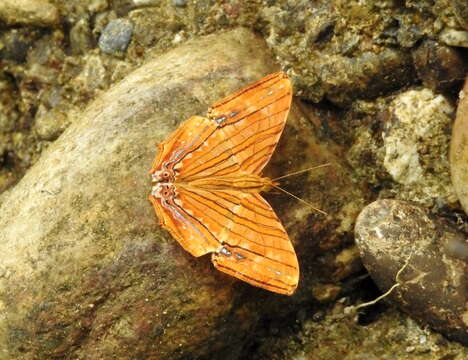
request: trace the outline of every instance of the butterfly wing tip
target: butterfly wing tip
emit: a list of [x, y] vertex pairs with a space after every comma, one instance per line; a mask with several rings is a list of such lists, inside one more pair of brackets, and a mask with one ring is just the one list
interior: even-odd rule
[[294, 295], [297, 289], [298, 284], [294, 284], [296, 285], [292, 285], [283, 292], [281, 293], [288, 296], [290, 296]]

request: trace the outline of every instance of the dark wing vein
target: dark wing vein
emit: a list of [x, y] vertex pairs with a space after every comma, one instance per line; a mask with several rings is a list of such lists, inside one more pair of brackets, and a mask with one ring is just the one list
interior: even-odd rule
[[[255, 228], [255, 226], [261, 226], [247, 218], [240, 216], [232, 211], [232, 210], [220, 204], [214, 200], [195, 192], [187, 191], [183, 193], [192, 199], [196, 202], [203, 203], [203, 199], [213, 205], [213, 206], [204, 205], [208, 208], [212, 210], [218, 214], [230, 220], [234, 218], [238, 220], [242, 220], [253, 225], [253, 227], [248, 225], [245, 223], [236, 221], [236, 224], [242, 225], [246, 228], [256, 233], [262, 234], [277, 238], [284, 240], [284, 238], [278, 235], [267, 232], [263, 232]], [[263, 227], [281, 233], [281, 235], [285, 234], [278, 228], [263, 224], [260, 225]], [[233, 216], [227, 216], [226, 212], [230, 213]], [[223, 212], [220, 208], [226, 210]]]
[[[231, 149], [227, 149], [220, 154], [212, 158], [208, 161], [203, 162], [202, 164], [198, 164], [190, 169], [184, 169], [183, 178], [188, 178], [192, 175], [197, 173], [211, 169], [230, 158], [234, 157], [238, 154], [247, 149], [253, 144], [251, 143], [257, 143], [268, 139], [282, 131], [283, 124], [277, 124], [250, 136], [243, 142]], [[198, 177], [199, 178], [201, 178], [213, 175], [220, 171], [224, 170], [226, 168], [221, 168], [212, 173], [208, 175], [204, 174]], [[216, 160], [212, 165], [208, 162], [212, 160]], [[279, 127], [281, 128], [272, 132], [273, 129]], [[235, 164], [228, 164], [229, 167], [233, 167]], [[243, 162], [237, 164], [238, 166], [242, 166]], [[245, 145], [244, 144], [248, 141], [250, 142]], [[196, 179], [197, 177], [195, 177], [190, 180]]]
[[[244, 132], [248, 130], [250, 130], [251, 127], [256, 125], [260, 122], [266, 119], [270, 119], [272, 116], [276, 116], [288, 110], [288, 108], [285, 108], [275, 113], [259, 119], [257, 119], [251, 123], [232, 134], [230, 134], [230, 138], [232, 138], [240, 135]], [[221, 145], [223, 145], [223, 142], [219, 142], [213, 146], [210, 150], [210, 154], [213, 154], [216, 149]], [[195, 163], [206, 155], [206, 153], [203, 153], [197, 157], [195, 157], [191, 160]], [[207, 162], [212, 160], [216, 158], [224, 152], [227, 150], [223, 150], [225, 151], [219, 152], [211, 158], [206, 160], [203, 162]], [[234, 122], [233, 123], [229, 125], [233, 125], [234, 128], [235, 126]], [[188, 166], [189, 170], [191, 169]]]

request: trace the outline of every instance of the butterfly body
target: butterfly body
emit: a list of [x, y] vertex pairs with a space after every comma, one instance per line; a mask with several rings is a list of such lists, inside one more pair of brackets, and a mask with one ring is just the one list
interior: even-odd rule
[[212, 252], [212, 261], [217, 269], [257, 286], [283, 294], [292, 294], [297, 286], [299, 275], [299, 267], [293, 247], [282, 225], [268, 203], [261, 197], [260, 192], [267, 191], [275, 185], [272, 180], [261, 175], [261, 171], [270, 158], [282, 132], [290, 106], [292, 95], [291, 84], [284, 73], [276, 73], [268, 76], [213, 105], [208, 112], [208, 117], [193, 116], [187, 120], [167, 139], [159, 145], [159, 152], [150, 171], [153, 185], [150, 199], [161, 223], [186, 250], [196, 257]]
[[155, 181], [152, 191], [152, 194], [157, 197], [161, 197], [160, 195], [162, 187], [166, 185], [171, 186], [181, 187], [189, 190], [194, 188], [203, 189], [210, 191], [225, 190], [235, 190], [243, 192], [248, 192], [257, 193], [270, 190], [275, 183], [271, 179], [253, 174], [240, 174], [237, 176], [229, 176], [215, 177], [207, 179], [199, 179], [188, 182], [178, 182], [176, 177], [172, 182], [167, 182]]

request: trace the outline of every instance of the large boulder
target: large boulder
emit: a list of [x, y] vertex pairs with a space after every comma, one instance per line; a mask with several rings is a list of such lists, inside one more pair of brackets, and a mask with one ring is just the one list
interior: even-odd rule
[[247, 285], [215, 270], [207, 257], [193, 259], [158, 224], [147, 198], [150, 188], [148, 172], [156, 151], [155, 144], [163, 140], [182, 121], [194, 114], [204, 115], [210, 104], [240, 87], [277, 69], [263, 41], [247, 30], [237, 30], [192, 41], [143, 65], [94, 101], [88, 108], [71, 120], [72, 124], [49, 148], [18, 184], [0, 199], [0, 354], [6, 359], [85, 359], [116, 358], [176, 359], [188, 354], [193, 358], [205, 356], [212, 358], [223, 357], [228, 350], [234, 358], [263, 313], [284, 314], [311, 295], [310, 285], [317, 272], [311, 261], [320, 250], [341, 246], [340, 239], [349, 239], [354, 219], [363, 204], [362, 191], [349, 180], [349, 174], [329, 145], [321, 145], [313, 133], [318, 119], [310, 114], [302, 116], [296, 106], [292, 112], [283, 138], [268, 174], [294, 170], [331, 161], [332, 167], [294, 181], [309, 194], [307, 199], [331, 214], [326, 218], [292, 199], [281, 200], [282, 207], [278, 212], [296, 245], [304, 269], [299, 292], [292, 298], [274, 294]]

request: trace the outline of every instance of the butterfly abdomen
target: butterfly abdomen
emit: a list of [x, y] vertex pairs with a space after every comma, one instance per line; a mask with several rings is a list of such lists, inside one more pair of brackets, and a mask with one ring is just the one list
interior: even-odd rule
[[228, 176], [224, 176], [200, 179], [194, 180], [184, 184], [181, 184], [182, 186], [213, 191], [220, 190], [237, 190], [241, 192], [257, 193], [271, 189], [273, 182], [268, 178], [261, 177], [254, 174], [240, 174], [242, 175]]

